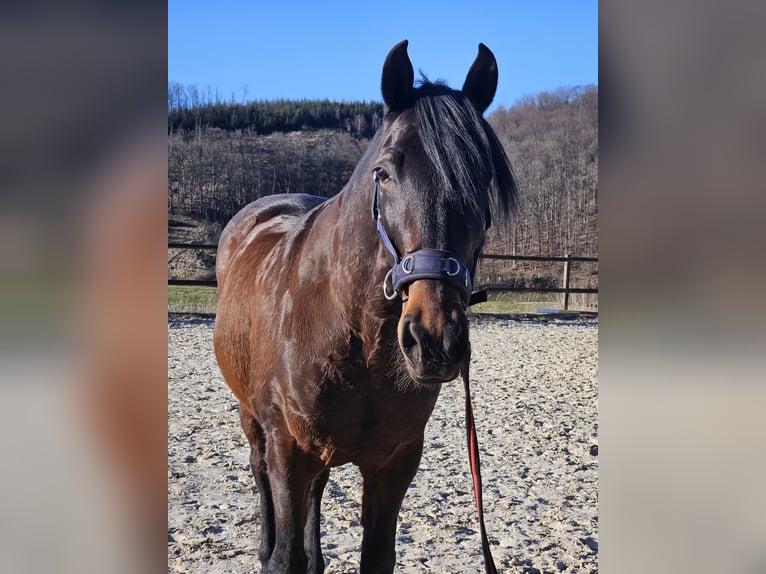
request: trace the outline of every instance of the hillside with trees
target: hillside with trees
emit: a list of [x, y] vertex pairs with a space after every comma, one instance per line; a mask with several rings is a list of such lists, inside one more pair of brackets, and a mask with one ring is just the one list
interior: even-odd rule
[[370, 139], [382, 122], [384, 104], [375, 102], [333, 102], [329, 100], [293, 100], [257, 101], [246, 103], [226, 103], [208, 93], [204, 94], [195, 86], [185, 87], [176, 83], [168, 83], [168, 129], [170, 134], [180, 131], [185, 132], [207, 128], [216, 128], [228, 131], [242, 131], [252, 135], [266, 135], [276, 132], [284, 132], [325, 129], [342, 131], [358, 137]]
[[[184, 221], [170, 235], [179, 238], [180, 227], [194, 220], [206, 226], [210, 240], [242, 206], [262, 196], [277, 193], [308, 193], [329, 197], [341, 190], [382, 120], [383, 104], [362, 102], [292, 101], [224, 103], [193, 88], [170, 83], [168, 93], [168, 211], [170, 224]], [[484, 252], [531, 255], [597, 255], [598, 233], [598, 87], [587, 86], [557, 89], [524, 98], [510, 107], [499, 107], [487, 117], [510, 158], [520, 190], [520, 208], [510, 225], [492, 227]], [[482, 283], [507, 282], [512, 275], [517, 284], [549, 285], [557, 282], [561, 268], [537, 264], [483, 262], [479, 272]], [[579, 286], [594, 283], [598, 266], [590, 265], [576, 272]]]

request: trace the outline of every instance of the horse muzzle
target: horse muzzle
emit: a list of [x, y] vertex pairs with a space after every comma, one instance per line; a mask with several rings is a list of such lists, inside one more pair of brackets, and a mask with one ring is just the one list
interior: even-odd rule
[[422, 280], [409, 284], [407, 300], [403, 302], [402, 314], [398, 326], [398, 339], [408, 372], [415, 382], [426, 384], [439, 384], [455, 379], [467, 357], [469, 347], [468, 324], [460, 294], [456, 290], [437, 280]]

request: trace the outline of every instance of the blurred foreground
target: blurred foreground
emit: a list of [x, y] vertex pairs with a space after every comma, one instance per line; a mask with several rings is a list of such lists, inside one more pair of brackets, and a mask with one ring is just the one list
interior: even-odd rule
[[766, 15], [766, 4], [753, 2], [685, 2], [609, 2], [600, 9], [600, 142], [602, 154], [600, 249], [600, 407], [601, 467], [599, 497], [601, 538], [599, 568], [604, 573], [687, 572], [766, 572], [766, 495], [761, 484], [765, 474], [766, 408], [766, 307], [763, 258], [766, 205], [762, 169], [765, 154], [766, 76], [763, 65], [765, 46], [760, 24]]
[[[0, 571], [18, 573], [56, 572], [67, 573], [153, 572], [165, 570], [166, 510], [166, 264], [163, 246], [166, 240], [166, 136], [165, 132], [166, 38], [165, 8], [92, 3], [31, 3], [8, 8], [0, 21], [0, 51], [4, 59], [0, 176], [2, 191], [0, 213], [0, 359], [4, 376], [0, 391], [0, 452], [3, 486], [0, 492]], [[118, 100], [121, 114], [112, 113]]]

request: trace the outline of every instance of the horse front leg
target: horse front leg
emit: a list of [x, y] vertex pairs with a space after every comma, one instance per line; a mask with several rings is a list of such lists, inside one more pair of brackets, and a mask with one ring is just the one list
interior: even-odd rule
[[398, 514], [406, 492], [419, 466], [423, 445], [422, 436], [420, 440], [401, 451], [383, 467], [360, 467], [363, 478], [363, 491], [362, 514], [363, 536], [360, 574], [392, 574], [396, 562], [395, 539]]
[[270, 556], [263, 566], [263, 572], [267, 574], [301, 574], [308, 571], [308, 556], [305, 549], [304, 536], [308, 513], [308, 503], [312, 486], [321, 469], [313, 458], [300, 451], [292, 437], [283, 429], [273, 429], [267, 436], [266, 459], [273, 503], [274, 525], [274, 545]]
[[308, 574], [322, 574], [325, 568], [323, 555], [321, 551], [320, 534], [320, 524], [321, 502], [324, 489], [328, 481], [330, 472], [329, 469], [322, 472], [315, 477], [310, 488], [308, 504], [308, 513], [304, 531], [304, 546], [308, 561]]

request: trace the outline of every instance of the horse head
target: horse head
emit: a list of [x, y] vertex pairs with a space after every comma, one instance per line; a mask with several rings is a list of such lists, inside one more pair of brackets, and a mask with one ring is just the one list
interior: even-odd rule
[[501, 145], [482, 115], [494, 98], [498, 77], [497, 65], [493, 53], [482, 43], [461, 91], [453, 90], [443, 84], [423, 80], [416, 88], [406, 40], [394, 47], [387, 56], [382, 73], [382, 93], [386, 108], [382, 137], [373, 170], [374, 187], [373, 213], [381, 240], [394, 264], [383, 283], [384, 293], [388, 299], [401, 298], [402, 309], [398, 325], [398, 341], [408, 373], [418, 383], [443, 383], [455, 378], [469, 356], [468, 322], [465, 311], [469, 302], [478, 258], [494, 211], [506, 216], [515, 204], [516, 188], [510, 165]]

